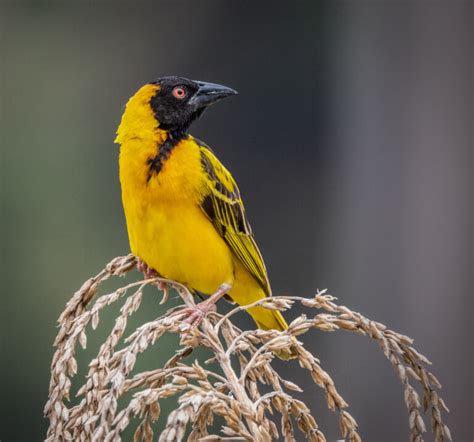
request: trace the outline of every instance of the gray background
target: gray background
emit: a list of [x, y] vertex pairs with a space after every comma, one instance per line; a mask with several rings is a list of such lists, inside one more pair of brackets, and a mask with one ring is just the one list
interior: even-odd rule
[[[267, 264], [274, 292], [309, 296], [318, 288], [327, 288], [345, 304], [415, 338], [417, 347], [434, 361], [434, 370], [444, 385], [443, 393], [451, 412], [447, 420], [456, 442], [473, 440], [472, 305], [471, 125], [472, 121], [472, 1], [386, 1], [229, 2], [208, 0], [197, 2], [1, 2], [1, 195], [2, 263], [0, 440], [42, 440], [48, 423], [41, 416], [46, 397], [56, 318], [75, 289], [112, 257], [128, 251], [117, 176], [117, 147], [112, 141], [126, 100], [140, 85], [161, 75], [172, 74], [227, 84], [241, 93], [207, 112], [191, 131], [210, 145], [238, 179], [250, 219]], [[370, 340], [340, 332], [328, 335], [313, 333], [305, 341], [333, 377], [359, 423], [363, 440], [407, 441], [407, 416], [400, 385], [388, 363]], [[323, 430], [332, 440], [337, 438], [336, 420], [325, 410], [321, 394], [291, 364], [281, 369], [305, 387], [304, 399], [311, 406]], [[147, 315], [157, 316], [157, 300], [144, 304]], [[79, 354], [84, 363], [100, 339], [100, 332], [89, 353]], [[149, 368], [157, 363], [154, 354], [143, 362]], [[110, 325], [114, 311], [103, 319]], [[242, 327], [252, 323], [242, 316]]]

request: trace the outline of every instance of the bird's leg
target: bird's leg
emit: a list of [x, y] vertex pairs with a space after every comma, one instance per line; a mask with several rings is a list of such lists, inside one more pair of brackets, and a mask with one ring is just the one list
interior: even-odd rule
[[230, 291], [231, 285], [224, 283], [219, 287], [215, 293], [211, 295], [208, 299], [197, 304], [193, 307], [187, 307], [180, 310], [175, 314], [187, 318], [183, 321], [188, 324], [193, 328], [198, 326], [207, 315], [210, 311], [215, 311], [216, 307], [215, 305], [217, 301]]
[[[142, 273], [143, 273], [145, 279], [150, 279], [160, 277], [161, 275], [156, 271], [147, 265], [144, 261], [139, 258], [137, 258], [137, 270]], [[158, 280], [155, 284], [159, 289], [165, 292], [166, 292], [168, 288], [166, 283], [159, 281]]]

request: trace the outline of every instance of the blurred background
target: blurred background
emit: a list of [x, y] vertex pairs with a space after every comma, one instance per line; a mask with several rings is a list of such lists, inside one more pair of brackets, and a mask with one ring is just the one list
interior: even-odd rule
[[[175, 74], [224, 84], [239, 90], [239, 95], [212, 108], [192, 127], [192, 133], [210, 145], [238, 180], [252, 225], [266, 261], [274, 293], [311, 296], [317, 288], [326, 288], [344, 304], [415, 338], [417, 347], [434, 362], [434, 372], [444, 385], [443, 396], [452, 412], [447, 419], [455, 441], [473, 440], [472, 289], [472, 101], [472, 1], [358, 1], [238, 2], [210, 1], [99, 2], [7, 1], [0, 2], [1, 194], [2, 263], [0, 441], [34, 441], [43, 439], [48, 424], [41, 414], [47, 395], [56, 319], [75, 290], [114, 256], [129, 253], [117, 174], [118, 146], [112, 143], [127, 98], [146, 82], [163, 75]], [[305, 341], [331, 375], [357, 420], [364, 440], [408, 441], [407, 418], [401, 385], [377, 346], [367, 338], [340, 333], [311, 333]], [[323, 397], [305, 376], [297, 375], [305, 390], [301, 397], [309, 404], [330, 441], [338, 438], [337, 422], [325, 409]], [[159, 314], [158, 298], [151, 292], [135, 324]], [[174, 343], [167, 342], [142, 361], [149, 369]], [[93, 355], [101, 336], [101, 328], [89, 351], [78, 354], [83, 364]], [[102, 320], [103, 334], [110, 328], [114, 310]], [[291, 380], [296, 370], [290, 365], [281, 368]], [[242, 315], [240, 325], [251, 328], [252, 322]]]

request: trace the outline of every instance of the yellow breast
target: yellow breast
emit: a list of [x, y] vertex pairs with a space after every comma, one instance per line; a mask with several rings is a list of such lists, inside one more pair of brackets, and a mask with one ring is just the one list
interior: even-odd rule
[[200, 166], [199, 151], [187, 140], [181, 141], [173, 150], [169, 158], [164, 162], [161, 170], [157, 175], [150, 172], [149, 161], [157, 155], [159, 146], [156, 141], [148, 141], [137, 139], [122, 143], [119, 162], [120, 168], [120, 180], [122, 188], [122, 196], [129, 232], [131, 247], [133, 252], [137, 252], [137, 225], [148, 219], [150, 211], [163, 208], [167, 211], [178, 205], [198, 206], [199, 202], [201, 185], [199, 173]]
[[160, 130], [149, 105], [150, 97], [157, 91], [154, 85], [146, 85], [129, 101], [118, 131], [117, 142], [121, 145], [119, 162], [123, 204], [125, 213], [131, 251], [163, 276], [178, 281], [204, 293], [212, 293], [223, 283], [233, 283], [234, 269], [231, 251], [200, 207], [204, 183], [199, 147], [191, 136], [182, 140], [172, 149], [168, 158], [163, 162], [159, 173], [150, 173], [149, 160], [155, 157], [168, 135], [165, 131]]
[[212, 293], [224, 282], [231, 284], [233, 280], [233, 266], [232, 255], [228, 247], [199, 206], [203, 185], [199, 149], [194, 140], [190, 138], [182, 141], [174, 148], [169, 158], [164, 162], [160, 172], [149, 179], [149, 167], [146, 160], [152, 155], [156, 155], [156, 146], [144, 145], [137, 146], [138, 140], [122, 145], [120, 156], [120, 179], [122, 187], [122, 195], [131, 249], [133, 253], [165, 277], [176, 280], [204, 293]]

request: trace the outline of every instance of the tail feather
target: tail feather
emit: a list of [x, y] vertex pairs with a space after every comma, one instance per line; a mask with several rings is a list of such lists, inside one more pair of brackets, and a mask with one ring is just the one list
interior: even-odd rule
[[[229, 294], [233, 301], [240, 305], [247, 305], [260, 299], [267, 297], [268, 293], [264, 291], [261, 285], [248, 271], [243, 265], [239, 259], [235, 259], [235, 277], [234, 284]], [[262, 306], [256, 306], [247, 309], [247, 311], [252, 317], [260, 329], [267, 330], [275, 329], [280, 331], [284, 331], [288, 329], [288, 325], [280, 311], [268, 309]], [[284, 351], [280, 351], [275, 353], [280, 359], [290, 359], [296, 356], [297, 352], [294, 347]]]
[[253, 307], [247, 310], [254, 320], [259, 328], [265, 330], [275, 329], [282, 331], [286, 330], [289, 327], [280, 311], [272, 310], [259, 306]]

